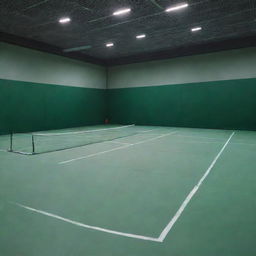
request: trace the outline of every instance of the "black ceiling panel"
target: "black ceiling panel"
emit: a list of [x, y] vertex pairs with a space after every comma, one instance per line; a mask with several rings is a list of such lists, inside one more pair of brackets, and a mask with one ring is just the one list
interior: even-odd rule
[[[19, 44], [25, 46], [91, 62], [106, 65], [120, 64], [154, 59], [158, 59], [222, 50], [251, 46], [255, 46], [256, 26], [256, 0], [154, 0], [0, 0], [0, 35], [3, 41]], [[175, 12], [168, 13], [164, 12], [167, 7], [188, 2], [188, 7]], [[121, 16], [113, 16], [112, 13], [118, 9], [126, 7], [131, 8], [131, 13]], [[86, 49], [65, 54], [64, 49], [86, 46]], [[73, 20], [68, 24], [62, 25], [57, 22], [62, 17], [69, 17]], [[190, 28], [199, 26], [203, 27], [201, 31], [192, 33]], [[137, 40], [135, 36], [142, 33], [147, 35], [146, 39]], [[116, 44], [111, 49], [104, 46], [108, 41]]]

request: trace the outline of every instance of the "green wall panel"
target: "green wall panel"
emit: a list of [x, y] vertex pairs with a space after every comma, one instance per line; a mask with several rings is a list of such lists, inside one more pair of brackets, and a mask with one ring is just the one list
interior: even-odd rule
[[22, 132], [55, 129], [99, 124], [103, 123], [105, 116], [105, 111], [106, 107], [105, 103], [106, 97], [106, 91], [102, 89], [95, 89], [74, 87], [54, 85], [34, 83], [0, 79], [0, 102], [1, 106], [0, 111], [0, 133], [8, 133], [9, 131]]
[[129, 88], [105, 90], [32, 83], [8, 80], [0, 80], [0, 133], [6, 133], [10, 131], [23, 132], [54, 129], [99, 124], [103, 123], [106, 115], [106, 100], [108, 116], [111, 122], [120, 124], [133, 123], [141, 125], [159, 125], [189, 127], [256, 130], [256, 79], [243, 79], [238, 80], [172, 85]]
[[130, 88], [114, 89], [108, 90], [107, 94], [108, 100], [108, 117], [112, 123], [133, 123], [141, 125], [158, 125], [188, 127], [210, 128], [231, 129], [241, 129], [256, 130], [256, 79], [243, 79], [237, 80], [197, 83], [173, 85], [157, 86]]

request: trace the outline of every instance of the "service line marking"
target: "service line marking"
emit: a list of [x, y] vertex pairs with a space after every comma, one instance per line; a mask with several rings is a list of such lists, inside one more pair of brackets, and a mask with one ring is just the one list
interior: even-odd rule
[[[228, 139], [224, 145], [214, 159], [202, 177], [199, 181], [190, 192], [179, 208], [176, 213], [157, 238], [127, 233], [117, 231], [89, 225], [85, 224], [69, 219], [60, 216], [44, 211], [40, 210], [27, 206], [17, 203], [13, 203], [16, 205], [25, 209], [44, 215], [63, 221], [71, 224], [85, 228], [99, 231], [112, 234], [136, 239], [145, 240], [162, 243], [165, 239], [189, 203], [211, 171], [229, 143], [233, 136], [234, 136], [235, 132], [233, 132]], [[144, 143], [147, 141], [143, 141], [135, 144], [135, 145]], [[119, 147], [121, 148], [130, 147], [130, 145]], [[153, 138], [156, 139], [158, 138]], [[146, 140], [149, 141], [151, 140]]]
[[142, 133], [147, 133], [155, 130], [157, 129], [152, 129], [150, 130], [146, 130], [139, 132]]
[[140, 141], [136, 143], [129, 144], [115, 148], [109, 150], [103, 151], [88, 155], [77, 158], [72, 159], [65, 161], [60, 162], [57, 164], [65, 164], [80, 160], [89, 158], [104, 154], [115, 151], [130, 147], [141, 144], [152, 141], [168, 136], [172, 134], [177, 133], [177, 131], [175, 131], [162, 135], [149, 139]]
[[221, 142], [224, 142], [224, 138], [223, 140], [219, 140], [218, 138], [208, 137], [203, 136], [191, 135], [185, 135], [179, 134], [175, 136], [182, 137], [188, 137], [193, 138], [208, 139], [217, 140]]
[[107, 142], [115, 144], [127, 145], [131, 145], [131, 143], [128, 143], [116, 141], [105, 141]]

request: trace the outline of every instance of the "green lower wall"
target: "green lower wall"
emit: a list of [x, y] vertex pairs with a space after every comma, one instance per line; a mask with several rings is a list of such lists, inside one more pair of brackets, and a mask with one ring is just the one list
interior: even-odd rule
[[111, 123], [129, 124], [133, 123], [141, 125], [157, 125], [187, 127], [212, 128], [229, 129], [239, 129], [256, 130], [256, 79], [244, 79], [240, 80], [235, 80], [173, 85], [157, 86], [131, 88], [115, 89], [108, 90], [107, 94], [108, 100], [108, 117]]
[[105, 116], [105, 111], [106, 107], [105, 103], [106, 95], [106, 91], [102, 89], [94, 89], [74, 87], [34, 83], [0, 79], [0, 133], [8, 133], [11, 131], [20, 132], [24, 132], [44, 130], [99, 124], [103, 123]]
[[208, 128], [256, 130], [256, 79], [250, 79], [184, 84], [117, 89], [105, 90], [32, 83], [0, 79], [0, 133], [7, 133], [11, 131], [24, 132], [64, 128], [91, 125], [102, 124], [106, 115], [106, 101], [107, 103], [107, 115], [111, 123], [147, 125], [155, 125]]

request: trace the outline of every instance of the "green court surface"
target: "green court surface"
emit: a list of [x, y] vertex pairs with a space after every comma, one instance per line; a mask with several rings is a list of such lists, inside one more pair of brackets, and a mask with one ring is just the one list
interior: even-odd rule
[[[131, 134], [119, 138], [60, 151], [31, 155], [23, 155], [4, 151], [9, 145], [9, 136], [0, 136], [0, 230], [0, 256], [149, 256], [233, 256], [256, 255], [255, 239], [256, 229], [256, 185], [256, 132], [165, 127], [133, 126]], [[105, 129], [106, 127], [98, 126], [85, 129]], [[79, 131], [86, 128], [80, 128], [66, 131]]]

